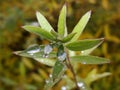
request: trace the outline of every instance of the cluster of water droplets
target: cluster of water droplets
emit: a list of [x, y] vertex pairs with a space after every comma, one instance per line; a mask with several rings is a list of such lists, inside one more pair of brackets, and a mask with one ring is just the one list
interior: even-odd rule
[[52, 45], [38, 46], [40, 45], [35, 44], [30, 46], [25, 50], [26, 53], [32, 56], [36, 56], [33, 54], [39, 53], [39, 51], [41, 55], [45, 58], [47, 58], [49, 55], [51, 51], [52, 53], [53, 48]]

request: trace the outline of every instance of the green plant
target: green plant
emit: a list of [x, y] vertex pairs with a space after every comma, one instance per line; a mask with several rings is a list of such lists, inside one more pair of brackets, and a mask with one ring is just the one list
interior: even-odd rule
[[[18, 55], [32, 58], [46, 65], [54, 67], [53, 68], [52, 74], [50, 74], [50, 78], [46, 81], [45, 90], [46, 90], [52, 87], [62, 78], [66, 81], [66, 86], [61, 88], [63, 90], [66, 88], [65, 90], [69, 90], [76, 87], [77, 90], [89, 90], [90, 88], [90, 83], [102, 77], [104, 77], [110, 75], [110, 73], [96, 74], [96, 70], [91, 71], [88, 75], [84, 80], [76, 75], [75, 73], [74, 66], [76, 66], [76, 63], [87, 64], [100, 64], [109, 63], [110, 61], [104, 58], [89, 55], [90, 53], [102, 43], [104, 39], [103, 38], [95, 39], [78, 40], [78, 39], [86, 25], [91, 15], [91, 11], [87, 12], [79, 21], [77, 25], [74, 27], [73, 31], [69, 34], [68, 35], [66, 24], [66, 5], [64, 5], [60, 13], [60, 14], [58, 22], [58, 33], [55, 31], [42, 14], [38, 12], [36, 14], [38, 21], [41, 27], [32, 26], [26, 25], [28, 26], [23, 26], [24, 29], [32, 33], [34, 33], [47, 40], [50, 41], [50, 44], [46, 45], [33, 45], [22, 51], [19, 51], [13, 52]], [[71, 70], [72, 73], [74, 78], [75, 84], [73, 82], [67, 75], [64, 75], [67, 68]], [[78, 52], [80, 53], [75, 53]]]

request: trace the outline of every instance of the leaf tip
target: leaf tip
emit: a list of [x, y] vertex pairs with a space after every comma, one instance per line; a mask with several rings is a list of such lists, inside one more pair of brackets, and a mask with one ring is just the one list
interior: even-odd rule
[[89, 17], [90, 19], [92, 11], [93, 10], [90, 10], [86, 13]]
[[16, 51], [12, 52], [13, 54], [17, 55], [21, 52], [19, 51]]
[[39, 14], [41, 13], [38, 11], [36, 11], [36, 16]]
[[25, 27], [26, 26], [22, 26], [20, 27], [24, 29]]
[[65, 8], [66, 8], [66, 3], [62, 6]]
[[100, 38], [100, 42], [101, 40], [100, 44], [104, 42], [105, 39], [104, 38]]

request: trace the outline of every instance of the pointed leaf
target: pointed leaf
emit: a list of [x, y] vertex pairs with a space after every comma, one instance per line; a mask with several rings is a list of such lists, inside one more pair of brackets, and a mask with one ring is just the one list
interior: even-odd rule
[[59, 78], [61, 78], [64, 73], [66, 69], [66, 67], [64, 63], [58, 60], [57, 60], [53, 68], [52, 76], [53, 80], [53, 81]]
[[57, 83], [52, 81], [54, 80], [50, 77], [47, 81], [46, 79], [46, 83], [44, 89], [45, 90], [50, 90], [50, 88], [51, 88]]
[[110, 63], [110, 60], [103, 58], [95, 56], [91, 56], [87, 55], [88, 56], [75, 56], [71, 57], [71, 61], [73, 62], [77, 62], [78, 64], [78, 62], [84, 64], [99, 64]]
[[105, 72], [101, 74], [97, 74], [97, 69], [93, 69], [90, 73], [89, 72], [86, 78], [85, 77], [85, 82], [88, 83], [86, 84], [90, 86], [92, 82], [93, 82], [101, 78], [111, 75], [111, 73], [107, 72]]
[[88, 22], [91, 15], [91, 11], [88, 12], [83, 16], [82, 17], [74, 28], [72, 32], [73, 33], [78, 33], [72, 38], [71, 42], [74, 41], [76, 41], [79, 37], [83, 31], [85, 27]]
[[51, 88], [62, 78], [60, 77], [59, 77], [53, 81], [53, 78], [51, 76], [47, 81], [46, 79], [46, 84], [44, 90], [50, 90], [50, 88]]
[[47, 30], [49, 32], [52, 30], [54, 30], [47, 20], [40, 12], [36, 12], [37, 19], [42, 29]]
[[61, 79], [65, 72], [66, 68], [66, 66], [62, 63], [64, 62], [62, 62], [58, 60], [57, 60], [53, 68], [53, 71], [51, 76], [46, 82], [45, 89], [43, 90], [48, 90], [52, 87]]
[[100, 39], [91, 39], [81, 40], [69, 43], [66, 45], [67, 48], [74, 51], [81, 51], [92, 48], [102, 42], [103, 42], [104, 39], [102, 38]]
[[89, 49], [82, 51], [81, 50], [81, 55], [88, 55], [98, 47], [103, 41], [102, 41], [93, 47]]
[[28, 48], [27, 49], [22, 51], [18, 51], [14, 52], [17, 56], [18, 55], [26, 57], [32, 58], [37, 61], [44, 64], [49, 66], [53, 66], [55, 62], [55, 60], [51, 58], [55, 58], [56, 56], [56, 52], [51, 52], [48, 57], [50, 58], [44, 58], [44, 50], [43, 52], [44, 46], [42, 45], [40, 46], [36, 45], [34, 46], [32, 46]]
[[62, 42], [65, 43], [69, 41], [74, 37], [76, 33], [72, 33], [62, 39]]
[[66, 32], [65, 29], [66, 31], [66, 5], [64, 5], [60, 13], [58, 24], [58, 33], [62, 36], [64, 36]]
[[[17, 52], [13, 52], [17, 55], [18, 55], [31, 58], [39, 62], [49, 66], [54, 66], [55, 62], [55, 61], [56, 60], [52, 59], [54, 55], [55, 57], [56, 54], [51, 53], [49, 54], [49, 58], [45, 58], [43, 57], [44, 55], [42, 52], [36, 53], [33, 55], [26, 53], [23, 51], [15, 51]], [[51, 56], [52, 54], [53, 56]]]
[[47, 58], [32, 58], [35, 60], [43, 64], [50, 66], [54, 66], [54, 65], [56, 61], [55, 59]]
[[49, 32], [39, 27], [32, 26], [26, 25], [28, 26], [23, 26], [24, 29], [32, 33], [34, 33], [44, 38], [52, 41], [53, 40], [55, 40], [55, 37]]

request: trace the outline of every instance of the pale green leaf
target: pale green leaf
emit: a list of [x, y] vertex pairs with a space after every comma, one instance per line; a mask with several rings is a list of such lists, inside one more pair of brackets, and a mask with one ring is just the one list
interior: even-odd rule
[[49, 32], [52, 30], [54, 30], [47, 20], [40, 12], [36, 12], [37, 19], [42, 29], [47, 30]]
[[89, 39], [76, 41], [66, 44], [66, 47], [70, 50], [77, 51], [81, 51], [89, 49], [94, 47], [100, 43], [103, 42], [104, 39], [102, 38], [98, 39]]
[[55, 62], [55, 61], [56, 60], [52, 59], [55, 55], [54, 53], [50, 53], [49, 56], [49, 58], [44, 58], [43, 55], [44, 57], [44, 53], [42, 52], [40, 52], [32, 54], [27, 53], [23, 51], [15, 51], [17, 52], [13, 52], [17, 55], [18, 55], [31, 58], [39, 62], [49, 66], [54, 66]]
[[74, 62], [84, 64], [99, 64], [110, 63], [110, 60], [103, 58], [100, 57], [87, 55], [88, 56], [76, 56], [70, 57], [72, 62]]
[[71, 42], [74, 41], [76, 41], [79, 37], [83, 31], [85, 27], [88, 22], [91, 15], [91, 11], [88, 12], [83, 16], [82, 17], [74, 28], [72, 32], [73, 33], [78, 33], [72, 38]]
[[44, 55], [44, 51], [43, 53], [44, 46], [42, 45], [40, 46], [37, 45], [30, 47], [25, 50], [21, 51], [19, 51], [13, 52], [17, 55], [18, 55], [31, 58], [39, 62], [49, 66], [53, 66], [55, 64], [55, 60], [53, 58], [57, 57], [56, 56], [56, 52], [51, 52], [48, 56], [48, 58], [45, 58]]
[[32, 58], [35, 60], [43, 64], [50, 66], [54, 66], [54, 65], [56, 61], [55, 59], [49, 58]]
[[49, 32], [39, 27], [32, 26], [26, 25], [28, 26], [23, 26], [24, 29], [32, 33], [34, 33], [44, 38], [44, 39], [51, 40], [51, 41], [56, 39], [55, 38], [50, 32]]
[[69, 41], [74, 37], [76, 33], [72, 33], [62, 39], [62, 42], [65, 43]]
[[66, 30], [66, 5], [64, 5], [60, 13], [58, 23], [58, 32], [61, 36], [65, 36]]
[[88, 83], [86, 84], [90, 86], [92, 83], [93, 82], [101, 78], [111, 75], [112, 74], [108, 72], [100, 73], [102, 74], [97, 74], [97, 69], [93, 69], [90, 73], [89, 72], [86, 78], [85, 77], [85, 82]]

